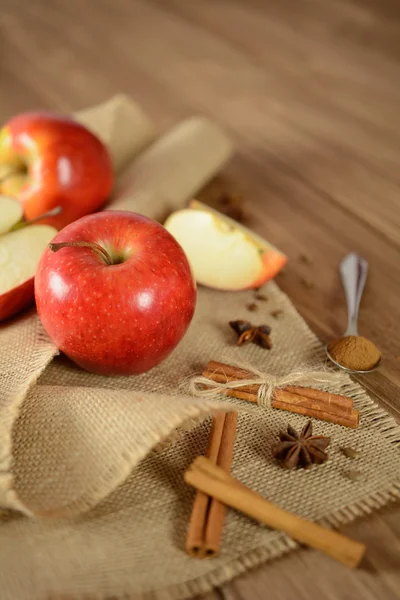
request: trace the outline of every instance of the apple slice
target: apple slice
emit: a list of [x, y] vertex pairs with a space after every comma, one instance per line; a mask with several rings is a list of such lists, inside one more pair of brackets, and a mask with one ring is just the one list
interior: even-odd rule
[[163, 226], [172, 234], [185, 251], [193, 270], [196, 279], [198, 283], [221, 290], [242, 290], [252, 288], [257, 288], [274, 277], [287, 262], [287, 257], [281, 252], [262, 238], [247, 228], [206, 205], [197, 201], [190, 201], [190, 208], [177, 211], [171, 214]]
[[57, 230], [49, 225], [31, 225], [15, 231], [10, 232], [0, 236], [0, 321], [8, 318], [30, 305], [34, 299], [34, 277], [39, 260], [47, 245], [56, 234]]
[[0, 235], [6, 233], [17, 223], [22, 219], [23, 215], [23, 209], [21, 204], [16, 200], [7, 196], [0, 195]]

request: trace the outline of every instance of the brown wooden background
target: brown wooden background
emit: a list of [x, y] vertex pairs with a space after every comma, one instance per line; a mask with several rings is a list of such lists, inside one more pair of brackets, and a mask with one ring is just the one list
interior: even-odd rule
[[[0, 117], [2, 121], [17, 112], [35, 108], [78, 109], [106, 99], [118, 91], [126, 92], [143, 105], [161, 128], [196, 112], [215, 118], [233, 136], [239, 150], [223, 176], [223, 185], [244, 196], [253, 228], [289, 254], [289, 267], [277, 280], [315, 332], [324, 340], [342, 332], [346, 326], [345, 305], [337, 270], [338, 261], [349, 251], [359, 252], [370, 262], [370, 273], [360, 316], [360, 332], [374, 340], [384, 352], [383, 368], [361, 380], [387, 409], [400, 419], [400, 271], [400, 5], [398, 0], [100, 0], [0, 0]], [[394, 507], [348, 528], [349, 533], [370, 545], [364, 568], [354, 573], [311, 551], [299, 552], [242, 577], [207, 597], [231, 600], [307, 598], [346, 599], [400, 598], [400, 509]], [[300, 258], [306, 254], [311, 264]], [[311, 289], [304, 281], [313, 281]]]

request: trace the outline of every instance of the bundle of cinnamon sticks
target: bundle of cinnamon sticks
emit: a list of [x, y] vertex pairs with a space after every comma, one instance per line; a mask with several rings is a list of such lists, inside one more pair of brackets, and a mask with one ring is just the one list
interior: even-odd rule
[[[292, 385], [275, 389], [271, 401], [271, 407], [288, 411], [352, 428], [357, 428], [359, 421], [359, 412], [353, 408], [353, 402], [351, 398], [341, 395], [333, 394], [320, 390]], [[255, 379], [251, 372], [236, 367], [214, 361], [210, 361], [202, 375], [212, 381], [225, 384], [234, 381]], [[258, 403], [259, 384], [238, 387], [220, 391], [226, 395], [251, 402]]]
[[[186, 542], [186, 550], [189, 555], [196, 558], [211, 558], [219, 554], [226, 509], [225, 505], [218, 500], [199, 490], [194, 501]], [[213, 464], [217, 465], [226, 472], [230, 471], [232, 461], [237, 422], [237, 412], [217, 412], [213, 418], [209, 442], [206, 455]]]
[[235, 479], [228, 473], [205, 457], [197, 457], [186, 472], [184, 477], [186, 482], [214, 499], [227, 505], [270, 527], [285, 532], [294, 539], [318, 550], [348, 566], [353, 568], [358, 566], [366, 550], [365, 545], [314, 523], [308, 521], [275, 505], [262, 497]]

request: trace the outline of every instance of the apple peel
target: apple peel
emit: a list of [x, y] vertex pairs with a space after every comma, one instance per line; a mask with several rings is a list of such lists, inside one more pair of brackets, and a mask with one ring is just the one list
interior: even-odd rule
[[270, 279], [274, 278], [287, 262], [287, 257], [280, 251], [268, 242], [247, 228], [226, 216], [198, 201], [192, 201], [189, 208], [183, 209], [172, 213], [164, 224], [165, 228], [171, 233], [182, 247], [186, 254], [198, 283], [212, 288], [231, 291], [258, 288]]

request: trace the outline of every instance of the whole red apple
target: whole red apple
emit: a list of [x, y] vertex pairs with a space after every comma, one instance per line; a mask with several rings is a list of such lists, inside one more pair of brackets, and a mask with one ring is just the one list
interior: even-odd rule
[[196, 300], [196, 287], [187, 258], [178, 243], [159, 223], [135, 213], [122, 211], [104, 211], [78, 219], [58, 233], [41, 258], [35, 277], [35, 295], [38, 312], [47, 333], [61, 351], [86, 370], [101, 374], [137, 374], [149, 370], [168, 356], [184, 335], [193, 316]]
[[11, 119], [0, 132], [0, 193], [16, 198], [22, 203], [26, 220], [33, 219], [59, 205], [63, 209], [59, 215], [49, 218], [45, 222], [59, 229], [85, 215], [93, 212], [104, 204], [112, 189], [113, 183], [113, 172], [111, 160], [107, 150], [101, 141], [86, 128], [71, 118], [47, 112], [33, 112], [19, 115]]

